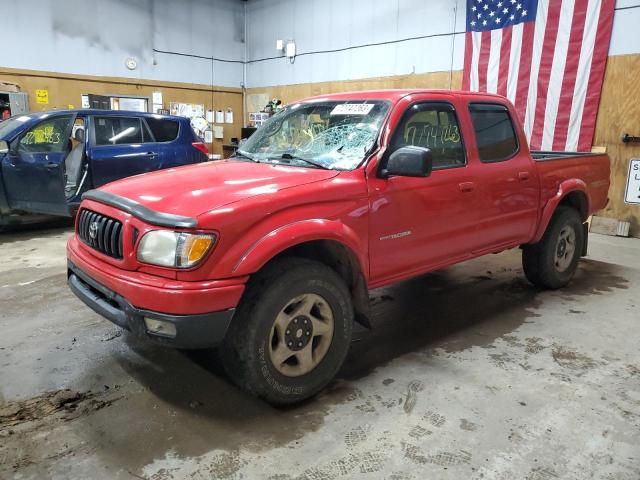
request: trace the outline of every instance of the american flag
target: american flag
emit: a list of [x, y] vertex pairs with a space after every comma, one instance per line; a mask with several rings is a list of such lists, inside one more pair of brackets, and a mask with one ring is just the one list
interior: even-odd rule
[[600, 94], [611, 34], [615, 0], [467, 0], [466, 30], [463, 81], [463, 90], [495, 92], [513, 101], [533, 150], [545, 150], [587, 151], [591, 148]]

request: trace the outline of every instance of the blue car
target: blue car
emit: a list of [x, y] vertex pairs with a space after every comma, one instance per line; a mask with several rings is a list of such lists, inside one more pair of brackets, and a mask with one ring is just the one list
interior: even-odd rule
[[135, 112], [87, 109], [41, 112], [12, 117], [0, 123], [0, 225], [12, 223], [25, 213], [65, 216], [74, 216], [83, 192], [122, 178], [166, 168], [208, 161], [208, 149], [192, 129], [188, 118]]

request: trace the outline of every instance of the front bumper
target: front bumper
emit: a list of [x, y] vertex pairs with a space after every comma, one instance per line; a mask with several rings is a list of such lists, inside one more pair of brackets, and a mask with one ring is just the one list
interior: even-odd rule
[[100, 259], [101, 254], [82, 243], [74, 234], [67, 243], [67, 258], [86, 275], [108, 289], [127, 299], [129, 303], [142, 310], [155, 311], [178, 316], [223, 311], [237, 307], [243, 294], [248, 277], [242, 277], [218, 280], [190, 281], [183, 281], [153, 275], [139, 271], [130, 271], [113, 265], [112, 259]]
[[[168, 314], [136, 308], [123, 297], [92, 278], [72, 262], [68, 260], [68, 283], [70, 288], [87, 306], [117, 325], [139, 336], [146, 337], [158, 342], [178, 348], [207, 348], [219, 344], [223, 339], [235, 311], [233, 308], [222, 311], [202, 314], [180, 315]], [[150, 333], [147, 329], [144, 321], [145, 317], [171, 323], [175, 328], [175, 336], [168, 336]]]

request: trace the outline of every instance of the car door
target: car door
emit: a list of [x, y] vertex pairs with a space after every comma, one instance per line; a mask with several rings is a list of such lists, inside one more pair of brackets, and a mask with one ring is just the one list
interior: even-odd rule
[[190, 158], [190, 147], [188, 152], [186, 145], [180, 145], [177, 141], [180, 131], [180, 125], [178, 121], [155, 116], [148, 116], [143, 119], [152, 135], [153, 149], [158, 152], [159, 168], [165, 168], [193, 163]]
[[471, 155], [477, 157], [479, 165], [477, 182], [478, 190], [478, 227], [483, 240], [480, 250], [495, 250], [520, 244], [530, 239], [537, 221], [540, 186], [528, 149], [521, 147], [512, 114], [504, 103], [472, 102], [468, 106], [473, 127], [474, 143]]
[[89, 150], [90, 164], [93, 186], [97, 187], [122, 178], [157, 170], [160, 164], [158, 150], [141, 118], [136, 116], [118, 115], [94, 115], [91, 119], [91, 133]]
[[9, 206], [14, 209], [56, 215], [70, 215], [65, 196], [64, 162], [71, 145], [70, 135], [75, 116], [74, 114], [47, 116], [27, 130], [12, 142], [10, 150], [2, 162], [2, 170]]
[[383, 167], [388, 156], [402, 146], [413, 145], [431, 149], [433, 157], [433, 171], [429, 177], [397, 177], [382, 178], [371, 174], [368, 181], [370, 200], [370, 268], [373, 283], [405, 277], [457, 260], [467, 255], [476, 241], [474, 228], [474, 211], [477, 195], [475, 188], [475, 172], [468, 165], [463, 138], [465, 134], [458, 120], [457, 107], [453, 102], [428, 100], [420, 101], [414, 96], [411, 103], [407, 106], [380, 162], [379, 168]]

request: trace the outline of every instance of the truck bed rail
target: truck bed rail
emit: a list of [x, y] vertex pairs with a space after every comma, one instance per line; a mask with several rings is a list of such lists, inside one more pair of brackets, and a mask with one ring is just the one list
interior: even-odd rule
[[531, 155], [534, 160], [537, 161], [553, 160], [573, 158], [578, 157], [586, 157], [590, 156], [601, 155], [600, 153], [584, 152], [576, 152], [554, 151], [531, 151]]

